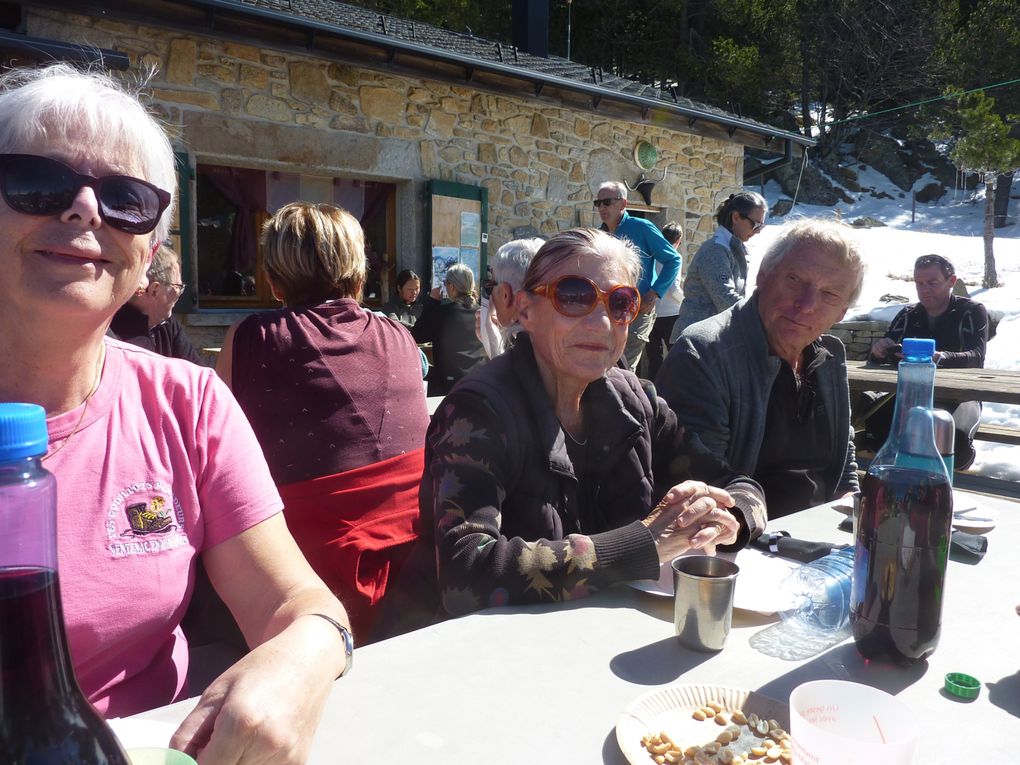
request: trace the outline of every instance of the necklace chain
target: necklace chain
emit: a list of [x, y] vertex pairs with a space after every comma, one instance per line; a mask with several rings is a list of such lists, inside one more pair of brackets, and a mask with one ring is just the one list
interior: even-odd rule
[[101, 379], [102, 365], [105, 354], [105, 344], [101, 349], [97, 362], [95, 374], [92, 386], [83, 402], [82, 411], [74, 427], [71, 431], [55, 449], [41, 458], [41, 462], [49, 459], [65, 447], [71, 439], [80, 429], [84, 421], [88, 408], [90, 402], [97, 390]]

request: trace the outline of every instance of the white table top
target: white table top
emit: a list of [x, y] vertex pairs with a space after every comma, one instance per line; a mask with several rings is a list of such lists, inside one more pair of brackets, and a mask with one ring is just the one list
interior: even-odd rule
[[[1020, 715], [1020, 622], [1013, 608], [1020, 600], [1016, 564], [1020, 541], [1020, 503], [980, 496], [978, 505], [999, 515], [999, 525], [989, 533], [989, 552], [977, 565], [950, 561], [941, 643], [929, 661], [907, 669], [874, 662], [866, 667], [850, 639], [813, 658], [794, 662], [768, 656], [751, 647], [750, 641], [778, 619], [737, 610], [727, 646], [717, 654], [693, 653], [680, 647], [673, 635], [672, 600], [620, 586], [572, 604], [492, 609], [358, 649], [354, 671], [335, 685], [314, 743], [310, 764], [409, 762], [441, 765], [499, 764], [626, 763], [614, 737], [617, 717], [634, 698], [654, 688], [681, 682], [709, 683], [751, 689], [785, 703], [794, 687], [807, 680], [833, 678], [867, 683], [895, 694], [915, 710], [922, 731], [916, 763], [1016, 762]], [[785, 529], [800, 538], [849, 543], [850, 535], [837, 529], [841, 514], [826, 506], [775, 521], [772, 529]], [[944, 675], [952, 670], [972, 674], [984, 683], [978, 700], [969, 703], [956, 702], [941, 691]], [[145, 713], [140, 718], [180, 721], [194, 700]]]

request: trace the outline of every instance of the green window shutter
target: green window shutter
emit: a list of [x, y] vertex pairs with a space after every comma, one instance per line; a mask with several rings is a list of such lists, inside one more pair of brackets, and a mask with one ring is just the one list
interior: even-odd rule
[[194, 236], [194, 216], [195, 212], [194, 193], [195, 170], [188, 152], [174, 152], [178, 178], [178, 210], [177, 215], [178, 227], [171, 229], [170, 236], [181, 258], [182, 282], [188, 286], [175, 308], [175, 312], [194, 313], [198, 310], [197, 293], [197, 280], [196, 271], [197, 265]]

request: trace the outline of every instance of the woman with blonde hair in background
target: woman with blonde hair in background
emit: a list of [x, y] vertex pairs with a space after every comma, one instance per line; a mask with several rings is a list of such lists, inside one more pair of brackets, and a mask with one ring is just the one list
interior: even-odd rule
[[284, 308], [248, 316], [229, 330], [217, 368], [251, 422], [284, 501], [287, 525], [312, 567], [347, 605], [358, 642], [368, 641], [390, 578], [399, 570], [416, 536], [412, 525], [417, 517], [417, 485], [422, 472], [424, 436], [429, 421], [422, 387], [420, 356], [414, 340], [398, 322], [362, 308], [358, 303], [366, 276], [364, 234], [358, 221], [348, 212], [333, 205], [298, 202], [284, 206], [266, 223], [262, 236], [266, 279]]

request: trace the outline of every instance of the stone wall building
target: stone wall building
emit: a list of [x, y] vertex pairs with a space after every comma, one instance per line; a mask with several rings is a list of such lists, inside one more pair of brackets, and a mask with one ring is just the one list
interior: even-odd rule
[[[100, 14], [90, 2], [25, 2], [0, 43], [0, 53], [7, 63], [25, 63], [23, 50], [11, 48], [10, 39], [22, 34], [27, 41], [68, 43], [119, 54], [128, 62], [126, 78], [154, 69], [148, 88], [154, 108], [174, 134], [180, 162], [181, 206], [173, 237], [183, 256], [188, 292], [179, 304], [190, 333], [213, 346], [239, 314], [273, 304], [259, 266], [257, 231], [265, 217], [293, 199], [334, 202], [356, 213], [366, 231], [374, 275], [365, 298], [370, 305], [389, 299], [396, 271], [411, 267], [428, 278], [435, 239], [430, 212], [437, 181], [476, 191], [482, 208], [481, 254], [523, 233], [545, 234], [598, 221], [590, 203], [601, 181], [621, 179], [633, 187], [644, 173], [656, 182], [649, 204], [631, 191], [637, 210], [661, 224], [673, 219], [685, 224], [689, 252], [713, 231], [712, 215], [720, 201], [745, 183], [744, 147], [771, 149], [790, 158], [795, 145], [811, 145], [808, 139], [676, 97], [668, 91], [612, 76], [561, 59], [533, 56], [515, 48], [372, 13], [326, 0], [238, 0], [234, 2], [132, 0], [107, 2]], [[645, 172], [636, 164], [636, 146], [653, 146], [654, 167]]]

